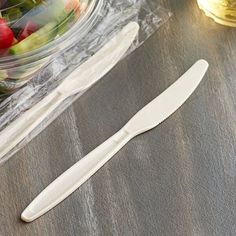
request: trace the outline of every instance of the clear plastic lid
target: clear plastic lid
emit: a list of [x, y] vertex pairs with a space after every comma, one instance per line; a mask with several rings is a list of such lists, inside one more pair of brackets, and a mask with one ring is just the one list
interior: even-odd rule
[[0, 57], [13, 56], [18, 56], [36, 49], [38, 49], [59, 38], [71, 29], [87, 11], [91, 2], [90, 0], [0, 0]]

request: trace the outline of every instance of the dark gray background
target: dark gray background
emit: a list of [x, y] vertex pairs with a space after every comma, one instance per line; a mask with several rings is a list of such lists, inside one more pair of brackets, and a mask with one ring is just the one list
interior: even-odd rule
[[[84, 95], [51, 125], [13, 158], [0, 168], [0, 236], [20, 235], [28, 236], [101, 235], [143, 235], [191, 236], [216, 235], [236, 235], [236, 95], [236, 30], [218, 25], [206, 17], [198, 8], [195, 0], [163, 0], [163, 5], [174, 13], [173, 18], [139, 49], [129, 57], [118, 64], [107, 76]], [[40, 191], [61, 173], [114, 133], [140, 109], [170, 85], [200, 57], [209, 60], [210, 68], [204, 80], [195, 93], [186, 104], [156, 129], [134, 139], [103, 168], [68, 199], [47, 214], [31, 224], [22, 223], [19, 219], [20, 213]]]

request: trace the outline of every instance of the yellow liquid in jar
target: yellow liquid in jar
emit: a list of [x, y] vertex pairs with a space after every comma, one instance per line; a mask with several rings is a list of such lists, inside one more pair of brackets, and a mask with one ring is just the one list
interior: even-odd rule
[[236, 27], [236, 0], [198, 0], [199, 7], [206, 13], [206, 15], [212, 18], [218, 23], [225, 25]]

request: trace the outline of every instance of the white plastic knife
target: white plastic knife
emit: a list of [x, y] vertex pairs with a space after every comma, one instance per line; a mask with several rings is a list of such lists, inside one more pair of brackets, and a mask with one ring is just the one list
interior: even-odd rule
[[24, 211], [21, 216], [23, 221], [30, 222], [39, 217], [54, 207], [66, 198], [87, 180], [96, 172], [129, 141], [136, 136], [153, 128], [162, 122], [177, 110], [189, 97], [192, 94], [199, 84], [206, 72], [209, 64], [204, 60], [199, 60], [179, 79], [159, 96], [151, 102], [136, 114], [123, 128], [110, 138], [91, 152], [81, 160], [74, 165], [60, 176], [35, 198], [31, 204]]
[[130, 47], [137, 35], [139, 30], [139, 25], [135, 22], [130, 22], [115, 36], [103, 47], [87, 61], [80, 66], [65, 79], [60, 86], [59, 86], [51, 93], [30, 109], [24, 113], [3, 130], [0, 134], [0, 163], [1, 163], [7, 160], [3, 157], [26, 137], [52, 112], [67, 98], [80, 92], [85, 90], [94, 84], [116, 65], [117, 63], [124, 55]]

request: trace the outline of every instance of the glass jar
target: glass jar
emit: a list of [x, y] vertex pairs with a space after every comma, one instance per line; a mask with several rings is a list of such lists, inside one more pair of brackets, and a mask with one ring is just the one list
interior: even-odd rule
[[236, 27], [236, 0], [197, 0], [200, 8], [204, 11], [206, 15], [212, 18], [218, 23], [229, 26]]

